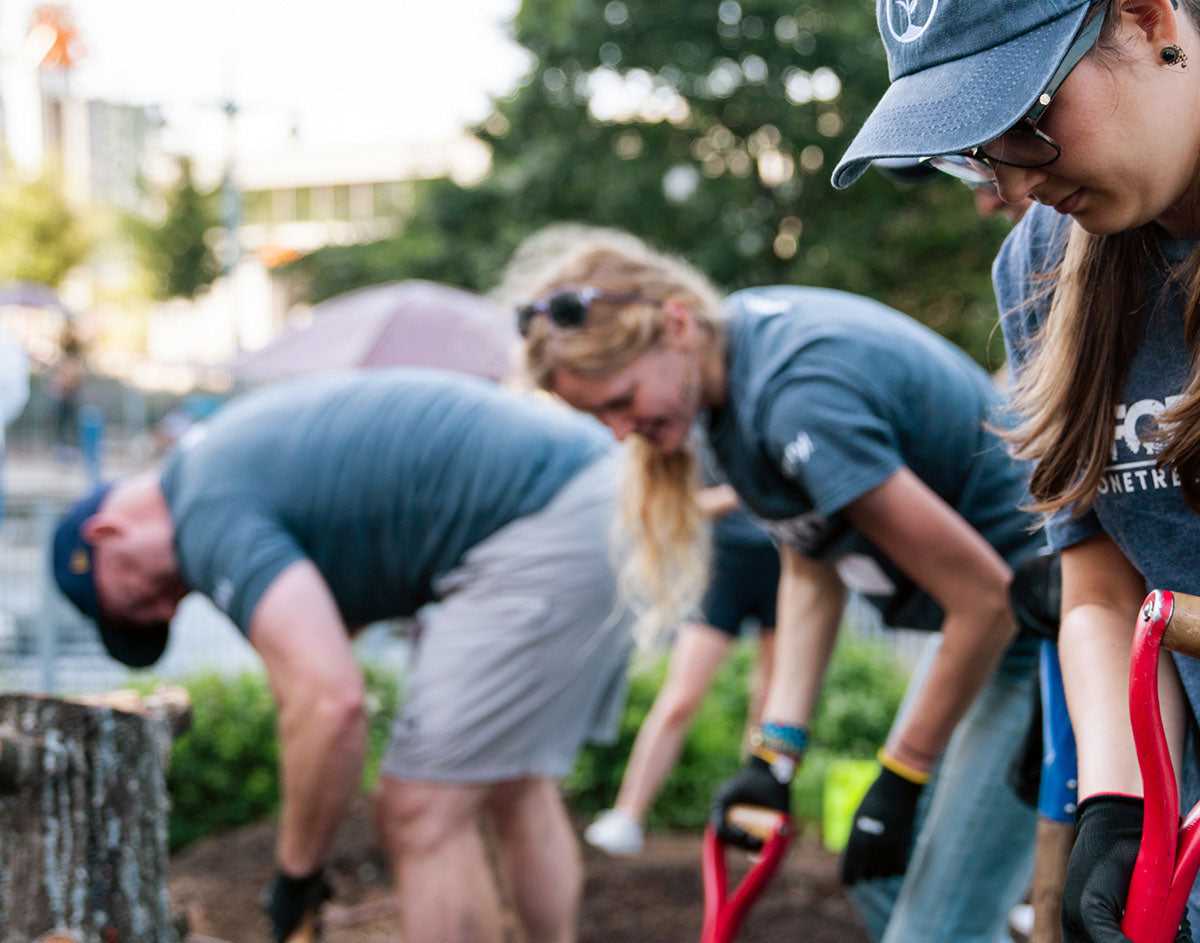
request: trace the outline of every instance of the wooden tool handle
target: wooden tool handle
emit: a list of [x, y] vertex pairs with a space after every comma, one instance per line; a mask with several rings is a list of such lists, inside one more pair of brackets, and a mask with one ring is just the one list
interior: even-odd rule
[[1172, 651], [1195, 657], [1200, 657], [1200, 597], [1173, 592], [1173, 610], [1163, 636], [1163, 646]]
[[786, 821], [786, 814], [777, 810], [759, 806], [743, 805], [732, 805], [725, 816], [728, 823], [765, 842], [775, 835], [781, 820]]
[[319, 939], [317, 928], [317, 914], [313, 910], [304, 915], [292, 934], [287, 937], [285, 943], [315, 943]]

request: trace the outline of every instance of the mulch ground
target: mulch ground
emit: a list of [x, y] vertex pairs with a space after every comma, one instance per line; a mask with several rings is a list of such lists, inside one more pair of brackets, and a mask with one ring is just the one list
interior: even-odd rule
[[[651, 833], [642, 856], [631, 859], [615, 859], [585, 847], [586, 882], [580, 925], [580, 943], [690, 943], [699, 939], [702, 910], [700, 835], [687, 833]], [[259, 823], [199, 842], [176, 855], [171, 862], [169, 889], [173, 908], [188, 916], [191, 943], [270, 943], [268, 927], [257, 900], [272, 871], [274, 824]], [[739, 943], [775, 943], [787, 939], [802, 939], [809, 943], [863, 943], [867, 941], [837, 883], [835, 857], [810, 839], [794, 843], [783, 866], [754, 905], [738, 937]], [[371, 830], [366, 802], [361, 802], [340, 834], [330, 866], [337, 897], [324, 909], [324, 943], [395, 943], [400, 937], [386, 862]], [[738, 872], [731, 855], [731, 886]]]

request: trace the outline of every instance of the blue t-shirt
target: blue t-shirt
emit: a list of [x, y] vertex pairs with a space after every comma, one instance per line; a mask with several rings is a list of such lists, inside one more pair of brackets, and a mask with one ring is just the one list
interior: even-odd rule
[[907, 316], [867, 299], [834, 290], [774, 286], [735, 293], [728, 300], [725, 326], [727, 402], [709, 415], [709, 440], [735, 490], [777, 540], [803, 556], [834, 562], [844, 581], [874, 603], [890, 626], [939, 629], [944, 615], [938, 605], [846, 520], [845, 507], [905, 465], [981, 534], [1011, 565], [1038, 550], [1043, 539], [1031, 530], [1036, 519], [1017, 508], [1028, 501], [1023, 466], [1011, 460], [1001, 440], [984, 425], [1004, 421], [1000, 396], [990, 376], [956, 347]]
[[[774, 545], [771, 538], [739, 501], [738, 506], [728, 512], [716, 516], [711, 523], [711, 530], [714, 552], [719, 555], [724, 551], [736, 553], [740, 549], [761, 549]], [[692, 439], [698, 463], [701, 486], [708, 487], [729, 484], [701, 429]]]
[[[1106, 532], [1145, 579], [1147, 591], [1156, 588], [1200, 595], [1200, 573], [1193, 556], [1200, 545], [1200, 517], [1188, 508], [1175, 473], [1154, 466], [1159, 445], [1145, 438], [1156, 416], [1179, 398], [1186, 388], [1192, 365], [1183, 333], [1184, 289], [1166, 279], [1168, 265], [1183, 262], [1195, 247], [1195, 241], [1163, 239], [1151, 255], [1145, 307], [1129, 316], [1138, 318], [1137, 343], [1122, 394], [1113, 415], [1113, 448], [1094, 505], [1080, 515], [1069, 507], [1050, 515], [1046, 527], [1050, 544], [1058, 550]], [[1048, 314], [1050, 303], [1045, 276], [1059, 265], [1071, 222], [1047, 207], [1034, 206], [1008, 237], [994, 265], [993, 276], [1010, 361], [1018, 367], [1026, 362], [1036, 333]], [[1176, 657], [1194, 712], [1200, 713], [1200, 661]]]
[[382, 618], [410, 615], [434, 597], [434, 580], [458, 564], [466, 551], [508, 523], [542, 508], [575, 473], [614, 446], [610, 433], [592, 419], [460, 375], [415, 369], [383, 370], [291, 382], [243, 396], [218, 413], [205, 431], [169, 455], [161, 483], [176, 529], [175, 548], [185, 583], [207, 595], [246, 632], [262, 593], [285, 567], [300, 559], [311, 559], [326, 580], [347, 626], [357, 626]]

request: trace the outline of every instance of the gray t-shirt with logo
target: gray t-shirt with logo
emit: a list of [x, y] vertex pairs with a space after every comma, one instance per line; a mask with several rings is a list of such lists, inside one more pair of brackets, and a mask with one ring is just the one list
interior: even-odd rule
[[[1177, 283], [1167, 282], [1167, 266], [1185, 260], [1196, 242], [1162, 238], [1152, 252], [1145, 307], [1129, 316], [1138, 318], [1136, 350], [1129, 367], [1123, 393], [1113, 413], [1113, 448], [1094, 505], [1079, 515], [1070, 507], [1048, 517], [1048, 541], [1059, 550], [1103, 532], [1108, 534], [1145, 579], [1147, 591], [1156, 588], [1200, 595], [1200, 569], [1195, 566], [1195, 553], [1200, 544], [1200, 517], [1186, 506], [1176, 473], [1154, 466], [1158, 445], [1146, 437], [1157, 415], [1177, 400], [1186, 388], [1192, 365], [1183, 333], [1184, 292]], [[1006, 241], [994, 265], [993, 275], [1009, 357], [1015, 365], [1027, 362], [1032, 341], [1049, 311], [1045, 274], [1059, 265], [1071, 222], [1047, 207], [1033, 206]], [[1200, 661], [1177, 658], [1194, 712], [1200, 715]]]
[[458, 564], [466, 551], [510, 522], [541, 509], [574, 474], [614, 446], [609, 432], [593, 420], [467, 377], [430, 370], [377, 370], [292, 382], [245, 395], [221, 410], [202, 433], [172, 452], [165, 465], [161, 483], [176, 527], [175, 548], [185, 582], [207, 595], [246, 632], [261, 595], [287, 565], [309, 558], [323, 575], [348, 626], [411, 614], [434, 597], [434, 580]]
[[936, 603], [847, 521], [844, 508], [906, 465], [1012, 564], [1037, 551], [1043, 540], [1030, 530], [1035, 518], [1017, 508], [1028, 501], [1023, 466], [1011, 460], [1001, 440], [984, 424], [1004, 421], [999, 393], [989, 375], [953, 345], [905, 315], [870, 300], [842, 292], [814, 288], [774, 287], [735, 292], [726, 303], [727, 399], [707, 417], [709, 441], [734, 488], [777, 540], [804, 556], [834, 562], [847, 585], [867, 596], [891, 626], [939, 629], [943, 615]]

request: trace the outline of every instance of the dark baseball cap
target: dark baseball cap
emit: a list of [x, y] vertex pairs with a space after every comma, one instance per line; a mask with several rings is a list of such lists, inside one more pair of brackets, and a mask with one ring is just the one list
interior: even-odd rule
[[877, 0], [877, 23], [886, 48], [891, 84], [834, 169], [832, 181], [837, 188], [849, 187], [873, 161], [882, 158], [918, 158], [965, 152], [1000, 136], [1028, 112], [1059, 67], [1094, 0]]
[[52, 549], [52, 565], [55, 581], [64, 595], [86, 616], [94, 621], [108, 653], [114, 658], [131, 667], [139, 668], [151, 665], [161, 656], [167, 644], [169, 623], [146, 625], [132, 625], [115, 622], [103, 616], [94, 580], [93, 549], [81, 534], [84, 523], [98, 511], [112, 487], [112, 481], [101, 485], [71, 506], [62, 516], [56, 528]]

